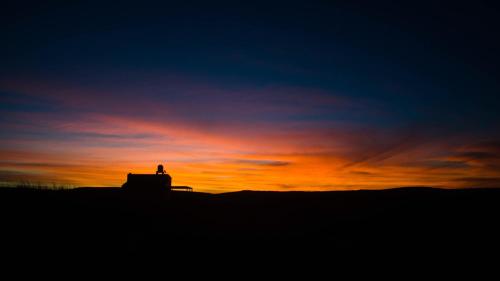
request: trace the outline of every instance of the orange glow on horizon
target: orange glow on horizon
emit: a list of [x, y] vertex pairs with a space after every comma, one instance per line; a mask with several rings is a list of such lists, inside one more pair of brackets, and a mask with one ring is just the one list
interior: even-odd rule
[[[252, 139], [243, 134], [230, 134], [218, 129], [214, 132], [135, 120], [103, 116], [91, 116], [93, 127], [84, 122], [68, 125], [57, 125], [64, 131], [69, 130], [97, 134], [115, 134], [121, 137], [103, 135], [98, 146], [84, 140], [54, 142], [49, 145], [31, 139], [21, 142], [31, 150], [0, 150], [0, 156], [3, 160], [0, 164], [2, 169], [12, 171], [8, 182], [28, 180], [34, 182], [68, 184], [79, 186], [120, 186], [125, 181], [127, 173], [153, 173], [157, 164], [162, 163], [173, 178], [173, 185], [186, 185], [194, 187], [196, 191], [213, 193], [243, 190], [276, 190], [280, 191], [303, 190], [332, 190], [375, 189], [405, 186], [464, 187], [470, 184], [459, 180], [463, 178], [495, 177], [496, 173], [483, 167], [477, 160], [463, 160], [468, 165], [458, 166], [429, 166], [434, 161], [439, 164], [456, 161], [457, 156], [442, 156], [436, 159], [434, 150], [439, 151], [444, 147], [414, 145], [377, 154], [371, 157], [354, 155], [355, 147], [346, 146], [346, 141], [332, 142], [327, 146], [322, 142], [325, 133], [320, 130], [304, 132], [287, 131], [277, 132], [266, 130], [256, 133]], [[411, 159], [426, 159], [425, 164], [414, 163]], [[146, 133], [147, 137], [134, 138], [137, 133]], [[345, 137], [339, 133], [338, 138]]]
[[[223, 116], [235, 114], [242, 120], [226, 118], [219, 120], [206, 120], [204, 115], [195, 118], [181, 111], [187, 109], [188, 113], [199, 109], [200, 105], [189, 102], [181, 109], [164, 107], [148, 100], [141, 100], [137, 107], [132, 100], [120, 100], [118, 105], [114, 95], [101, 97], [99, 92], [73, 91], [55, 87], [49, 96], [66, 107], [72, 108], [82, 102], [91, 104], [92, 111], [76, 110], [77, 114], [63, 117], [60, 112], [10, 112], [10, 118], [23, 121], [3, 124], [5, 129], [32, 134], [37, 137], [16, 136], [0, 139], [0, 184], [7, 185], [23, 181], [64, 184], [76, 186], [120, 186], [125, 182], [127, 173], [154, 173], [157, 164], [163, 163], [173, 178], [173, 185], [190, 185], [197, 191], [218, 193], [241, 190], [339, 190], [391, 188], [406, 186], [426, 186], [450, 188], [482, 186], [496, 186], [500, 181], [498, 144], [490, 144], [462, 136], [446, 139], [432, 138], [425, 134], [426, 128], [417, 132], [359, 125], [354, 122], [317, 122], [291, 118], [279, 123], [272, 118], [259, 119], [259, 114], [270, 113], [287, 117], [301, 111], [307, 112], [307, 107], [294, 108], [266, 102], [247, 105], [246, 101], [210, 109], [209, 113], [221, 111]], [[308, 93], [308, 102], [315, 100], [320, 104], [348, 106], [349, 102], [316, 92]], [[287, 98], [295, 98], [297, 104], [304, 102], [299, 95], [281, 95]], [[267, 92], [250, 93], [259, 98], [266, 97]], [[36, 91], [39, 87], [24, 85], [26, 91]], [[134, 111], [135, 107], [146, 108], [148, 112]], [[106, 113], [111, 106], [115, 106], [117, 112]], [[317, 105], [313, 103], [308, 106], [315, 110]]]

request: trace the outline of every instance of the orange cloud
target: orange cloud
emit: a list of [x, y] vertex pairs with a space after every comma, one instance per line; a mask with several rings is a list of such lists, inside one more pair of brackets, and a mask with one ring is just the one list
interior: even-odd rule
[[[62, 105], [62, 112], [44, 111], [20, 111], [6, 112], [11, 122], [0, 123], [2, 129], [12, 132], [0, 140], [0, 182], [32, 181], [65, 183], [80, 186], [121, 186], [128, 172], [141, 173], [153, 172], [156, 164], [165, 162], [167, 171], [173, 176], [174, 185], [192, 185], [197, 191], [220, 192], [246, 189], [267, 190], [333, 190], [385, 188], [403, 186], [437, 186], [441, 187], [492, 186], [500, 176], [499, 147], [496, 142], [476, 143], [473, 139], [457, 135], [452, 143], [445, 138], [433, 137], [428, 128], [414, 128], [403, 130], [363, 126], [354, 122], [314, 121], [292, 118], [297, 114], [338, 106], [349, 108], [353, 105], [348, 101], [313, 91], [307, 95], [286, 88], [287, 95], [282, 94], [283, 89], [274, 89], [278, 94], [269, 91], [240, 94], [239, 99], [231, 99], [232, 92], [216, 93], [217, 101], [230, 100], [226, 103], [210, 102], [210, 98], [196, 96], [201, 102], [191, 102], [185, 96], [164, 106], [156, 104], [151, 98], [137, 101], [117, 93], [106, 95], [101, 99], [99, 94], [107, 90], [91, 91], [73, 89], [42, 87], [55, 105]], [[210, 88], [203, 91], [216, 91]]]

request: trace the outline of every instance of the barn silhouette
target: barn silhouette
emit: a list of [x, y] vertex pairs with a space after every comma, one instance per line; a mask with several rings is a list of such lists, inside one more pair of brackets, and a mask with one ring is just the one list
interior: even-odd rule
[[193, 191], [192, 187], [186, 186], [172, 186], [172, 177], [163, 170], [163, 165], [159, 164], [157, 170], [155, 174], [137, 174], [129, 173], [127, 176], [127, 181], [121, 187], [126, 190], [143, 191], [172, 191], [176, 190], [185, 191]]

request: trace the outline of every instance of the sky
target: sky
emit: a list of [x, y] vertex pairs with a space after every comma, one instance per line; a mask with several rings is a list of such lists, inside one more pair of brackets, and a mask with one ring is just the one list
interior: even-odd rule
[[128, 173], [152, 173], [161, 162], [173, 179], [173, 185], [190, 185], [197, 191], [218, 193], [241, 190], [346, 190], [392, 188], [406, 186], [428, 186], [448, 188], [500, 186], [500, 72], [499, 7], [492, 2], [475, 1], [465, 4], [434, 1], [397, 2], [320, 1], [176, 2], [39, 1], [18, 3], [7, 1], [0, 14], [0, 185], [10, 185], [22, 182], [76, 186], [122, 186]]

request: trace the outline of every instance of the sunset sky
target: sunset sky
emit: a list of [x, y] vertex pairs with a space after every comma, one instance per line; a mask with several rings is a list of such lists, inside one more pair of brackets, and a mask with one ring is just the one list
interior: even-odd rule
[[0, 185], [10, 185], [24, 181], [77, 186], [121, 186], [128, 173], [152, 173], [161, 162], [176, 185], [190, 185], [197, 191], [222, 192], [246, 189], [261, 190], [338, 190], [388, 188], [406, 186], [463, 187], [500, 187], [500, 48], [498, 7], [478, 1], [450, 6], [433, 1], [419, 1], [412, 4], [346, 2], [341, 4], [285, 2], [209, 3], [123, 2], [119, 5], [88, 1], [40, 1], [33, 3], [6, 4], [0, 13]]

